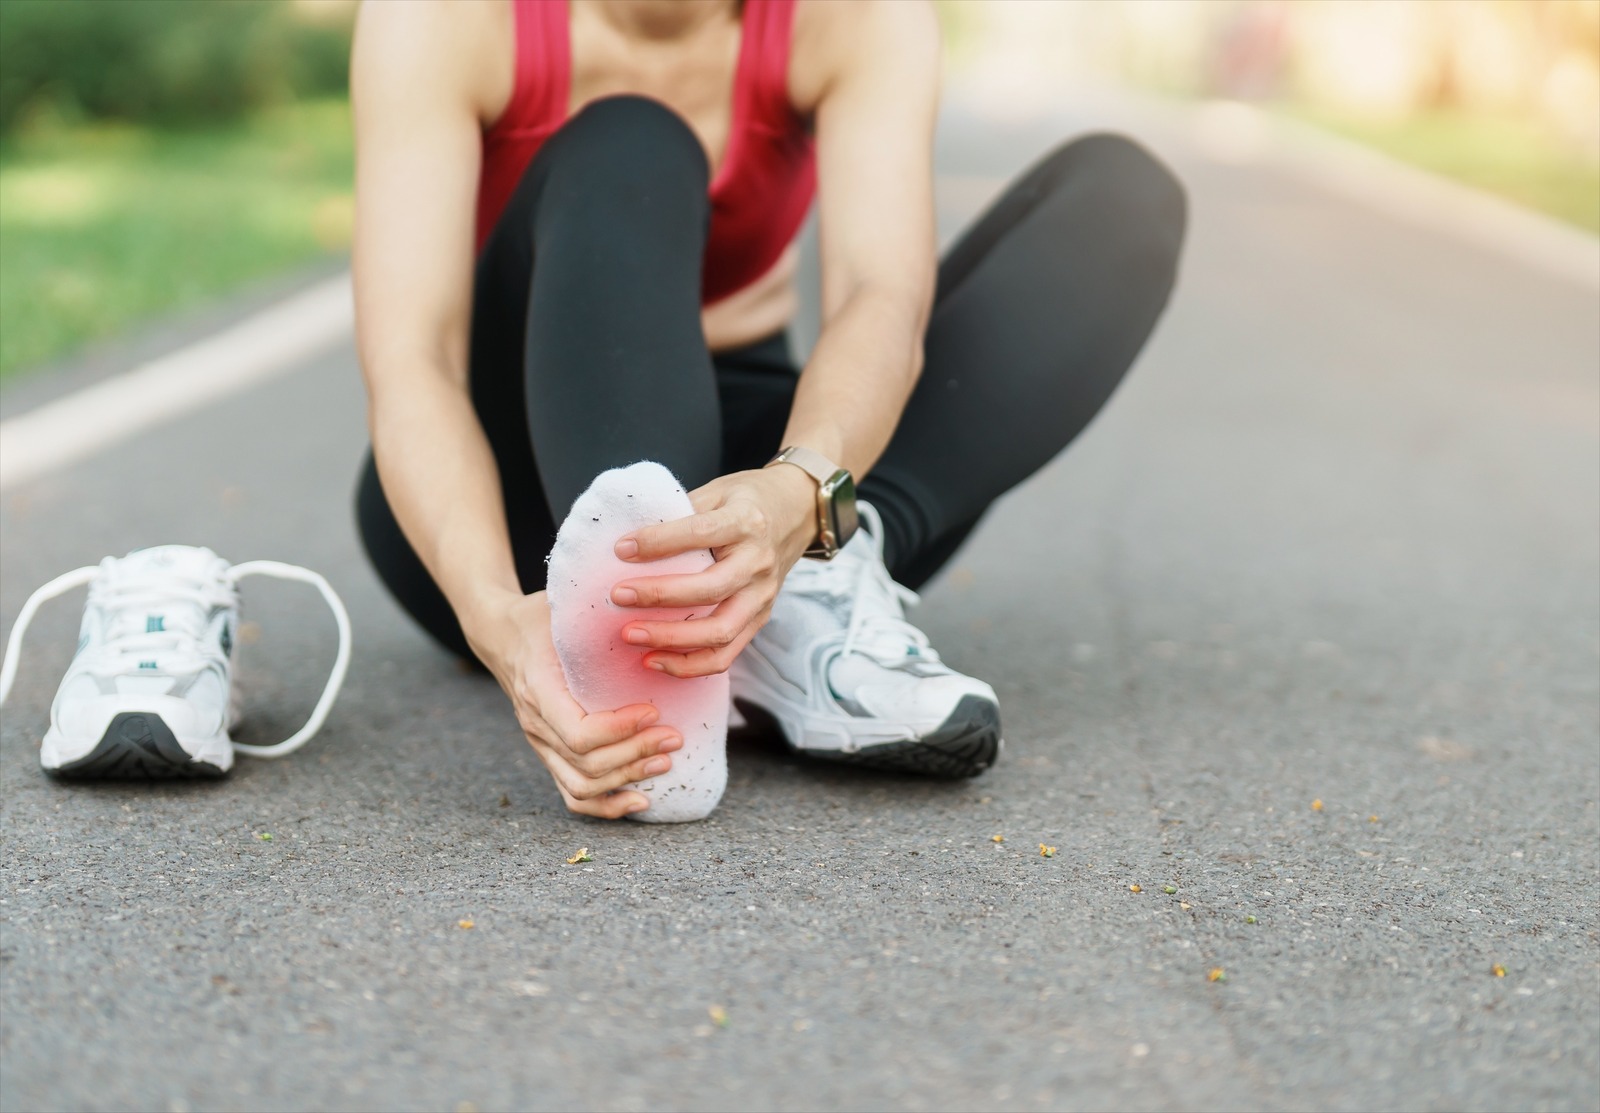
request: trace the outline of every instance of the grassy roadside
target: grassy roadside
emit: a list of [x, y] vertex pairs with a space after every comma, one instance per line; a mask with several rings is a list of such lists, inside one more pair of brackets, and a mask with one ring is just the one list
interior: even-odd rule
[[28, 134], [0, 145], [0, 378], [8, 377], [148, 317], [203, 302], [244, 284], [348, 246], [352, 209], [351, 186], [353, 159], [347, 105], [341, 99], [288, 105], [224, 128], [169, 131], [110, 125], [66, 126]]
[[1582, 157], [1523, 121], [1458, 112], [1435, 112], [1389, 123], [1370, 121], [1307, 108], [1289, 108], [1286, 114], [1367, 145], [1403, 161], [1506, 198], [1585, 229], [1600, 234], [1600, 163]]

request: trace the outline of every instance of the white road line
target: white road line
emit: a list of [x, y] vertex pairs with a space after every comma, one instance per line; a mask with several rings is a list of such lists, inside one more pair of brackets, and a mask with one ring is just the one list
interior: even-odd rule
[[214, 335], [107, 380], [0, 423], [0, 492], [117, 444], [142, 431], [293, 368], [349, 336], [353, 321], [351, 281], [347, 272], [302, 291]]

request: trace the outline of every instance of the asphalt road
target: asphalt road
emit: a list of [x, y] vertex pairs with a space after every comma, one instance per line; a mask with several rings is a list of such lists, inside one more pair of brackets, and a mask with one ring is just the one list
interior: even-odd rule
[[[348, 350], [15, 491], [0, 505], [0, 610], [7, 630], [27, 592], [54, 573], [150, 542], [205, 542], [235, 561], [270, 556], [316, 566], [346, 595], [359, 639], [347, 690], [323, 736], [290, 761], [244, 761], [221, 785], [66, 787], [38, 773], [35, 744], [74, 638], [76, 602], [45, 614], [0, 735], [0, 1104], [7, 1108], [986, 1108], [1591, 1109], [1600, 1104], [1600, 388], [1600, 314], [1593, 291], [1437, 232], [1425, 232], [1263, 166], [1207, 162], [1175, 130], [1154, 138], [1192, 190], [1193, 235], [1174, 308], [1109, 412], [1062, 458], [1003, 503], [926, 599], [919, 618], [950, 661], [991, 680], [1002, 695], [1009, 748], [1000, 766], [972, 784], [936, 785], [809, 764], [759, 744], [735, 749], [726, 801], [708, 823], [670, 828], [569, 819], [490, 681], [461, 671], [406, 623], [362, 563], [348, 507], [363, 436], [362, 394]], [[249, 586], [245, 604], [261, 629], [244, 662], [252, 742], [281, 738], [309, 708], [331, 656], [331, 622], [294, 587]], [[952, 114], [940, 153], [947, 226], [1077, 119], [999, 122]]]

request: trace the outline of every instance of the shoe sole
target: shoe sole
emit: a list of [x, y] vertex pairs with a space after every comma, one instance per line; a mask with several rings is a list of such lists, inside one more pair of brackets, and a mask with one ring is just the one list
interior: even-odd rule
[[[993, 766], [1003, 746], [998, 706], [978, 696], [965, 696], [941, 725], [923, 738], [870, 745], [853, 752], [798, 747], [789, 741], [790, 749], [810, 757], [897, 773], [908, 773], [939, 779], [958, 780], [977, 776]], [[733, 702], [748, 723], [771, 724], [788, 742], [788, 736], [777, 718], [751, 701], [739, 697]]]
[[44, 771], [58, 778], [78, 780], [97, 779], [147, 781], [170, 779], [212, 779], [224, 776], [227, 771], [208, 762], [195, 760], [183, 747], [158, 714], [124, 711], [113, 718], [95, 749], [83, 757]]

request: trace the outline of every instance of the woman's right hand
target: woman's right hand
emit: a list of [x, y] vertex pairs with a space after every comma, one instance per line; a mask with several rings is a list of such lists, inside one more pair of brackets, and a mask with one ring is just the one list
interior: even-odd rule
[[672, 727], [654, 725], [660, 714], [652, 704], [639, 704], [610, 711], [586, 713], [570, 693], [553, 644], [549, 605], [544, 591], [525, 596], [510, 596], [486, 612], [490, 617], [465, 630], [472, 647], [510, 697], [520, 726], [572, 812], [612, 820], [647, 809], [650, 802], [646, 794], [620, 786], [658, 776], [671, 768], [670, 754], [683, 746], [682, 736]]

